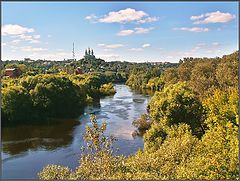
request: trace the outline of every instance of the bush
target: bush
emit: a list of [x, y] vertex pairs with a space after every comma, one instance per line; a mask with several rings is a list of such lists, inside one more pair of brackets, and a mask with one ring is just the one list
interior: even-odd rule
[[20, 86], [11, 86], [2, 89], [2, 102], [1, 106], [2, 114], [2, 123], [5, 127], [5, 125], [9, 125], [15, 122], [19, 122], [23, 121], [27, 122], [31, 120], [32, 116], [33, 104], [31, 97], [27, 90], [24, 87]]
[[201, 119], [203, 114], [203, 109], [201, 103], [196, 96], [192, 90], [188, 87], [186, 83], [182, 82], [184, 83], [179, 83], [166, 87], [160, 92], [156, 92], [150, 101], [148, 106], [148, 110], [150, 114], [152, 120], [160, 123], [162, 127], [168, 127], [175, 124], [184, 123], [189, 124], [194, 132], [194, 133], [198, 133], [199, 130], [201, 130], [203, 135], [204, 131], [202, 125]]
[[112, 83], [107, 83], [109, 84], [105, 84], [101, 85], [100, 89], [98, 90], [100, 90], [100, 94], [105, 96], [108, 95], [112, 95], [116, 93], [116, 92]]
[[106, 129], [106, 123], [104, 123], [100, 126], [97, 124], [96, 117], [92, 115], [91, 119], [92, 127], [86, 127], [86, 132], [83, 139], [87, 142], [87, 147], [83, 147], [80, 159], [80, 164], [75, 170], [70, 172], [68, 168], [61, 166], [53, 165], [45, 167], [39, 174], [39, 178], [47, 180], [52, 179], [64, 179], [85, 180], [109, 179], [115, 174], [120, 168], [121, 170], [124, 157], [122, 156], [113, 156], [113, 149], [112, 144], [115, 139], [112, 137], [105, 137], [104, 133]]
[[142, 114], [141, 117], [135, 120], [134, 120], [132, 124], [137, 128], [137, 135], [141, 135], [140, 136], [144, 134], [146, 131], [147, 130], [149, 129], [151, 125], [151, 121], [148, 115], [146, 114]]

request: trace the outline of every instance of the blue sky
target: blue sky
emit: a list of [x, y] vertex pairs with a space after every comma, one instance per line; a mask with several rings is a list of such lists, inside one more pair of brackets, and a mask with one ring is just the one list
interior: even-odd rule
[[213, 57], [231, 53], [238, 50], [238, 6], [237, 2], [149, 2], [122, 2], [124, 3], [116, 2], [111, 3], [101, 2], [96, 3], [78, 2], [33, 2], [29, 3], [25, 2], [2, 2], [2, 40], [1, 44], [2, 50], [2, 59], [22, 59], [28, 57], [34, 59], [43, 59], [60, 60], [72, 58], [72, 43], [75, 42], [75, 50], [76, 58], [79, 59], [83, 57], [85, 49], [89, 47], [94, 49], [96, 57], [102, 58], [108, 61], [120, 60], [121, 61], [143, 62], [150, 61], [164, 61], [177, 62], [184, 57]]

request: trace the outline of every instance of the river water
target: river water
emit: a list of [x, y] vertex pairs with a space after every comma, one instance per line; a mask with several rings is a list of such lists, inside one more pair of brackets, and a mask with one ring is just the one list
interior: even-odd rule
[[140, 137], [133, 137], [132, 134], [136, 128], [132, 126], [132, 121], [138, 118], [141, 114], [146, 113], [146, 107], [150, 99], [150, 96], [134, 91], [125, 85], [117, 84], [115, 88], [117, 92], [114, 96], [108, 96], [101, 99], [99, 104], [92, 105], [85, 108], [85, 113], [79, 118], [79, 122], [71, 120], [42, 125], [38, 125], [20, 126], [8, 128], [2, 128], [2, 174], [3, 178], [10, 179], [18, 178], [25, 179], [38, 178], [37, 174], [42, 168], [48, 164], [59, 164], [75, 169], [79, 164], [80, 149], [83, 144], [83, 133], [84, 135], [86, 125], [90, 125], [89, 114], [93, 114], [96, 115], [98, 122], [107, 121], [107, 126], [106, 135], [113, 135], [117, 140], [114, 145], [114, 147], [119, 149], [118, 154], [129, 155], [134, 153], [139, 149], [143, 149], [143, 139]]

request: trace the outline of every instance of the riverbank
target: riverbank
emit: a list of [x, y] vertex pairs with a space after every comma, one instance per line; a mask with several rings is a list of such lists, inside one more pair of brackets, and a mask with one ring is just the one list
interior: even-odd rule
[[[83, 140], [82, 136], [85, 131], [85, 127], [90, 124], [89, 119], [89, 114], [95, 114], [99, 123], [106, 121], [108, 125], [107, 127], [106, 134], [115, 136], [117, 140], [114, 145], [114, 148], [119, 148], [118, 154], [128, 155], [133, 154], [139, 149], [143, 148], [143, 139], [140, 137], [133, 138], [132, 133], [136, 129], [132, 124], [133, 120], [137, 119], [142, 113], [146, 113], [146, 107], [150, 99], [150, 96], [141, 94], [137, 91], [132, 90], [127, 86], [123, 84], [117, 84], [113, 86], [116, 88], [116, 95], [108, 96], [100, 99], [99, 103], [89, 105], [84, 109], [84, 113], [78, 120], [79, 124], [69, 124], [70, 122], [63, 120], [61, 124], [49, 125], [47, 124], [39, 126], [40, 125], [24, 126], [25, 127], [18, 126], [10, 128], [2, 128], [2, 140], [3, 148], [2, 152], [3, 172], [3, 178], [23, 178], [37, 178], [37, 174], [42, 168], [48, 164], [59, 164], [68, 166], [73, 169], [78, 165], [78, 162], [81, 145], [83, 144]], [[142, 100], [138, 102], [133, 102], [134, 99]]]

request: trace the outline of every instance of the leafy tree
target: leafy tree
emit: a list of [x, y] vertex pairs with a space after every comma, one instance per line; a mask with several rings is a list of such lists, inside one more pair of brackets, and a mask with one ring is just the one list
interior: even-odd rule
[[40, 179], [67, 179], [82, 180], [111, 179], [114, 174], [119, 168], [120, 170], [122, 166], [123, 156], [113, 156], [113, 149], [112, 144], [115, 138], [111, 137], [107, 137], [103, 134], [106, 129], [106, 123], [104, 123], [100, 126], [97, 124], [96, 117], [92, 116], [91, 119], [92, 127], [86, 126], [86, 134], [84, 135], [84, 139], [87, 143], [87, 147], [82, 147], [82, 153], [80, 159], [80, 165], [75, 169], [77, 170], [72, 171], [68, 168], [63, 166], [51, 165], [46, 166], [39, 174]]
[[100, 89], [99, 89], [101, 94], [104, 95], [112, 95], [116, 93], [116, 92], [112, 83], [107, 83], [109, 84], [105, 84], [101, 85]]
[[211, 96], [207, 98], [203, 101], [203, 105], [207, 113], [206, 117], [205, 122], [208, 127], [209, 128], [213, 127], [217, 125], [225, 125], [232, 126], [237, 128], [239, 127], [238, 122], [238, 99], [239, 101], [237, 88], [232, 88], [225, 91], [219, 90], [215, 90], [213, 96]]
[[133, 126], [134, 126], [138, 129], [135, 132], [135, 134], [140, 135], [140, 136], [144, 134], [146, 131], [147, 130], [149, 129], [151, 125], [151, 121], [148, 114], [143, 114], [140, 116], [141, 117], [137, 119], [132, 122]]
[[218, 85], [215, 74], [216, 66], [216, 62], [212, 61], [207, 61], [209, 62], [202, 62], [195, 65], [192, 71], [190, 85], [197, 94], [202, 95], [206, 95], [212, 92]]
[[179, 76], [176, 68], [168, 68], [170, 69], [166, 69], [163, 74], [163, 79], [165, 85], [166, 83], [166, 86], [172, 84], [174, 84], [178, 82]]
[[192, 129], [196, 132], [200, 128], [204, 131], [202, 127], [201, 119], [203, 112], [201, 103], [196, 96], [192, 90], [188, 87], [186, 83], [177, 83], [177, 84], [166, 87], [160, 92], [156, 92], [150, 101], [148, 108], [151, 118], [155, 121], [159, 122], [162, 127], [170, 126], [176, 124], [182, 123], [186, 123], [190, 125]]
[[2, 102], [1, 106], [2, 114], [2, 121], [3, 125], [9, 125], [14, 121], [18, 122], [21, 121], [29, 121], [31, 118], [32, 105], [32, 101], [28, 91], [21, 86], [11, 86], [2, 89]]
[[237, 132], [232, 128], [225, 126], [220, 126], [218, 125], [208, 130], [199, 143], [194, 149], [192, 153], [186, 161], [186, 162], [181, 165], [178, 172], [176, 179], [199, 179], [206, 180], [204, 179], [211, 180], [226, 180], [230, 179], [233, 180], [238, 179], [239, 170], [238, 149], [238, 136]]
[[[81, 89], [77, 86], [72, 83], [69, 79], [62, 77], [53, 77], [49, 76], [51, 77], [46, 77], [42, 82], [36, 84], [35, 88], [30, 91], [34, 105], [34, 107], [39, 116], [43, 116], [57, 118], [73, 117], [73, 118], [79, 115], [83, 109], [83, 107], [85, 99], [85, 95], [81, 94]], [[50, 79], [51, 81], [48, 80]]]
[[136, 180], [143, 179], [148, 180], [152, 179], [153, 180], [163, 180], [176, 178], [178, 166], [185, 162], [190, 154], [191, 154], [193, 149], [198, 142], [198, 139], [191, 134], [191, 130], [189, 126], [185, 124], [181, 124], [178, 126], [173, 126], [168, 130], [168, 134], [164, 142], [160, 144], [159, 149], [155, 150], [156, 151], [149, 150], [144, 147], [144, 151], [139, 151], [134, 155], [129, 156], [124, 163], [124, 169], [119, 169], [120, 171], [116, 173], [114, 179], [119, 179], [128, 180], [126, 179]]
[[222, 60], [218, 65], [216, 71], [216, 78], [219, 84], [219, 87], [222, 89], [227, 89], [230, 87], [236, 87], [238, 84], [238, 53], [236, 52], [232, 54], [227, 56], [224, 56]]

